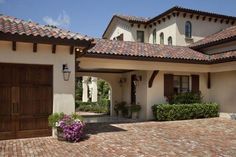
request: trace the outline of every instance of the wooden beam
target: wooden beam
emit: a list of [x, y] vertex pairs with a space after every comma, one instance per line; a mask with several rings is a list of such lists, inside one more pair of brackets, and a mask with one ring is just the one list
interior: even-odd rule
[[196, 17], [197, 21], [199, 19], [199, 15], [197, 15]]
[[213, 19], [211, 18], [212, 17], [208, 18], [209, 22]]
[[214, 22], [218, 22], [216, 21], [219, 19], [215, 18]]
[[161, 20], [158, 20], [159, 25], [161, 22]]
[[190, 16], [191, 20], [193, 18], [193, 14], [191, 14]]
[[220, 23], [223, 23], [224, 20], [222, 19], [221, 18]]
[[74, 46], [71, 46], [70, 49], [70, 54], [72, 55], [74, 52]]
[[176, 15], [176, 13], [172, 13], [173, 17], [177, 16]]
[[211, 87], [211, 74], [212, 73], [208, 72], [207, 84], [207, 88], [210, 89]]
[[176, 13], [177, 17], [178, 17], [180, 13], [178, 12]]
[[37, 43], [33, 43], [33, 52], [37, 52]]
[[140, 24], [138, 24], [138, 28], [140, 28]]
[[205, 16], [201, 19], [204, 21], [206, 17]]
[[15, 51], [16, 51], [16, 41], [12, 41], [12, 50]]
[[159, 70], [155, 70], [155, 72], [154, 70], [149, 80], [148, 87], [151, 88], [153, 84], [153, 82], [155, 78], [159, 72]]
[[162, 21], [165, 22], [165, 18], [162, 18]]
[[183, 15], [184, 19], [185, 18], [187, 14], [185, 12]]
[[55, 55], [56, 51], [56, 45], [52, 45], [52, 53], [54, 53]]
[[232, 20], [231, 25], [234, 25], [235, 21], [233, 21]]
[[226, 24], [229, 24], [229, 20], [226, 20]]
[[172, 17], [169, 15], [166, 17], [169, 19]]
[[156, 22], [152, 23], [156, 26]]
[[131, 27], [135, 26], [133, 25], [135, 24], [131, 23]]

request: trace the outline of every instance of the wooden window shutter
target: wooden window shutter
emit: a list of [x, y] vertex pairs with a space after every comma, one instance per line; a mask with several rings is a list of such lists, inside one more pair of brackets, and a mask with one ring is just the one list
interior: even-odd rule
[[173, 75], [171, 74], [164, 74], [164, 96], [168, 97], [168, 98], [172, 97], [174, 92], [173, 85]]
[[192, 81], [192, 90], [191, 88], [192, 92], [197, 93], [199, 92], [199, 75], [191, 75]]

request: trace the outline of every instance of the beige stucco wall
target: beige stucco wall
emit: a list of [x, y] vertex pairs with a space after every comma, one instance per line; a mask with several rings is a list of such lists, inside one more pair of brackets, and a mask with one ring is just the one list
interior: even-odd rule
[[[190, 77], [190, 90], [191, 88], [191, 75], [195, 74], [199, 75], [199, 88], [202, 94], [203, 98], [204, 101], [208, 102], [209, 100], [209, 89], [207, 89], [207, 74], [205, 73], [184, 72], [168, 71], [160, 71], [156, 77], [153, 82], [153, 86], [151, 88], [147, 88], [147, 114], [146, 112], [147, 117], [145, 118], [150, 119], [154, 118], [153, 117], [152, 111], [151, 108], [154, 104], [166, 103], [166, 100], [164, 96], [164, 74], [182, 75], [186, 75]], [[152, 71], [148, 71], [147, 76], [149, 78], [151, 77], [152, 73]]]
[[122, 76], [121, 74], [117, 73], [118, 74], [108, 73], [100, 73], [84, 72], [76, 72], [76, 77], [89, 76], [91, 76], [99, 78], [104, 80], [109, 83], [109, 84], [111, 88], [111, 115], [113, 116], [116, 114], [113, 111], [115, 103], [118, 102], [120, 102], [122, 99], [122, 87], [120, 86], [119, 81]]
[[227, 24], [225, 22], [221, 23], [220, 22], [219, 18], [217, 22], [214, 22], [214, 18], [210, 21], [207, 19], [210, 17], [206, 17], [206, 18], [203, 22], [202, 17], [201, 15], [197, 21], [196, 16], [195, 16], [191, 19], [189, 16], [184, 18], [181, 13], [180, 15], [176, 20], [177, 28], [176, 33], [176, 37], [178, 40], [177, 39], [176, 45], [179, 45], [183, 46], [191, 44], [191, 42], [187, 42], [187, 40], [185, 40], [185, 25], [186, 21], [190, 21], [192, 25], [192, 34], [193, 42], [195, 42], [211, 34], [213, 34], [222, 30], [233, 25], [229, 24], [231, 23]]
[[[55, 55], [53, 54], [51, 49], [52, 45], [38, 44], [38, 52], [34, 53], [32, 48], [34, 44], [26, 43], [21, 43], [17, 42], [17, 46], [16, 51], [12, 51], [12, 42], [0, 41], [0, 63], [8, 63], [31, 64], [40, 64], [53, 65], [53, 112], [59, 112], [70, 113], [74, 112], [75, 108], [74, 102], [75, 74], [75, 64], [74, 60], [75, 56], [69, 54], [69, 46], [57, 46]], [[64, 81], [63, 79], [62, 68], [62, 64], [68, 64], [69, 68], [71, 71], [70, 81]]]
[[[132, 28], [130, 23], [126, 21], [116, 18], [114, 19], [109, 28], [106, 34], [107, 38], [112, 40], [113, 38], [118, 36], [123, 33], [124, 35], [124, 40], [127, 41], [136, 41], [136, 34], [137, 30], [141, 30], [145, 32], [145, 43], [153, 43], [153, 37], [152, 33], [155, 28], [157, 32], [156, 34], [157, 38], [156, 43], [159, 44], [160, 42], [160, 38], [159, 36], [162, 31], [164, 34], [164, 44], [168, 45], [168, 37], [171, 36], [173, 45], [185, 46], [204, 38], [205, 37], [211, 34], [213, 34], [233, 25], [229, 24], [231, 23], [227, 24], [225, 22], [221, 23], [219, 18], [217, 22], [214, 22], [214, 18], [213, 17], [211, 21], [208, 20], [208, 16], [203, 22], [202, 17], [201, 15], [197, 21], [196, 16], [192, 18], [190, 18], [188, 14], [184, 19], [182, 13], [177, 17], [173, 17], [172, 15], [170, 19], [166, 18], [165, 22], [163, 21], [162, 20], [160, 24], [152, 25], [151, 29], [148, 25], [145, 29], [143, 24], [142, 23], [138, 29], [138, 24], [134, 24]], [[192, 25], [192, 39], [194, 40], [186, 40], [185, 37], [185, 25], [186, 21], [190, 21]]]
[[212, 73], [211, 76], [211, 82], [210, 97], [210, 101], [219, 103], [220, 105], [220, 110], [223, 112], [230, 112], [228, 113], [236, 112], [236, 71], [230, 71], [228, 72], [224, 72]]
[[233, 42], [229, 42], [222, 44], [218, 45], [209, 47], [202, 50], [202, 51], [206, 53], [211, 54], [217, 53], [224, 52], [232, 50], [235, 50], [236, 48], [236, 41], [231, 41]]

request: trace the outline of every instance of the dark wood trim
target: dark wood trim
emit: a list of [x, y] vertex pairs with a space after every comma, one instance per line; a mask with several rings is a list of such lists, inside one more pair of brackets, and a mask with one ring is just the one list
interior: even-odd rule
[[56, 52], [56, 45], [52, 45], [52, 53], [55, 54]]
[[226, 24], [229, 24], [229, 20], [226, 20]]
[[221, 18], [220, 23], [223, 23], [224, 19], [222, 19]]
[[33, 52], [37, 52], [37, 43], [33, 43]]
[[70, 53], [71, 55], [74, 54], [74, 46], [71, 46], [70, 49]]
[[153, 82], [155, 78], [159, 72], [159, 70], [155, 70], [155, 72], [154, 70], [149, 80], [148, 87], [151, 88], [153, 84]]
[[183, 17], [185, 18], [187, 14], [185, 13], [183, 13]]
[[78, 58], [76, 59], [78, 62], [80, 57], [97, 58], [110, 59], [125, 60], [129, 60], [146, 61], [150, 61], [157, 62], [155, 61], [162, 62], [180, 63], [193, 64], [204, 64], [208, 65], [221, 63], [228, 62], [236, 61], [236, 57], [233, 57], [225, 59], [209, 61], [194, 60], [182, 59], [175, 59], [163, 58], [147, 57], [131, 56], [117, 55], [105, 54], [89, 53], [85, 53], [83, 54], [78, 56]]
[[173, 17], [177, 16], [176, 15], [175, 11], [173, 14], [172, 12]]
[[158, 20], [159, 25], [161, 22], [161, 20]]
[[212, 17], [208, 18], [209, 22], [211, 22], [212, 18], [210, 18]]
[[211, 87], [211, 73], [209, 71], [207, 74], [207, 88], [210, 89]]
[[15, 51], [16, 51], [16, 41], [12, 41], [12, 50]]
[[167, 15], [167, 18], [170, 19], [172, 17], [169, 15]]
[[131, 27], [135, 26], [133, 25], [135, 24], [131, 23]]
[[200, 16], [198, 14], [196, 17], [197, 21], [198, 20]]
[[191, 14], [190, 16], [191, 20], [193, 18], [193, 14]]
[[162, 21], [165, 22], [165, 18], [162, 18]]
[[205, 21], [206, 17], [204, 16], [203, 15], [202, 20]]
[[231, 25], [234, 25], [235, 21], [233, 21], [232, 20]]
[[37, 36], [28, 35], [30, 36], [24, 35], [23, 35], [7, 33], [0, 32], [0, 40], [9, 41], [21, 42], [32, 43], [48, 44], [63, 45], [68, 45], [82, 47], [87, 47], [92, 46], [96, 43], [93, 43], [93, 41], [81, 40], [67, 39], [53, 38]]
[[219, 19], [215, 18], [214, 22], [217, 22], [218, 20]]

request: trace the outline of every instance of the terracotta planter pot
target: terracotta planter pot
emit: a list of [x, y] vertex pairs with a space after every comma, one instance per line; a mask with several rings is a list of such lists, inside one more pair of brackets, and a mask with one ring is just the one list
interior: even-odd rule
[[57, 130], [57, 137], [59, 141], [65, 141], [64, 134], [62, 129], [58, 127]]

